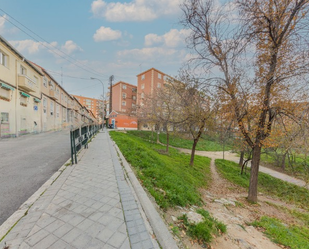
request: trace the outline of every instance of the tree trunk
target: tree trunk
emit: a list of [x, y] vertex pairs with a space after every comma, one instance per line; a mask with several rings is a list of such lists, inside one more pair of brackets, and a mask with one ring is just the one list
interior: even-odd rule
[[253, 147], [253, 152], [251, 166], [250, 180], [249, 184], [248, 201], [255, 202], [257, 202], [258, 186], [258, 176], [260, 159], [261, 151], [261, 147], [258, 146], [260, 145], [255, 145], [254, 149]]
[[194, 162], [195, 151], [197, 143], [198, 143], [198, 139], [194, 139], [194, 140], [191, 153], [190, 166], [193, 166]]
[[245, 150], [241, 151], [239, 163], [239, 166], [242, 167], [243, 165], [245, 151], [243, 151]]
[[166, 151], [168, 154], [169, 150], [169, 133], [167, 128], [166, 130], [167, 141], [166, 144]]
[[282, 157], [282, 159], [281, 166], [282, 170], [285, 170], [285, 161], [287, 153], [288, 152], [285, 152]]
[[158, 129], [157, 134], [157, 144], [161, 143], [160, 142], [159, 137], [160, 131]]

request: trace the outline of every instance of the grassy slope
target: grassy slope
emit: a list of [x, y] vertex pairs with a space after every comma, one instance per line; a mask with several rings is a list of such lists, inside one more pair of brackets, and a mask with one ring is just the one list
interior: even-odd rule
[[[202, 137], [199, 141], [197, 145], [196, 150], [205, 151], [222, 151], [222, 145], [216, 141], [212, 141], [206, 138], [207, 137]], [[175, 147], [188, 149], [192, 149], [193, 141], [189, 139], [182, 138], [178, 136], [174, 135], [170, 135], [170, 145]], [[142, 138], [148, 140], [152, 141], [156, 141], [156, 137], [157, 135], [154, 131], [153, 136], [151, 131], [127, 131], [131, 134]], [[164, 144], [166, 144], [167, 139], [166, 138], [166, 134], [164, 133], [160, 133], [160, 142]], [[232, 148], [226, 145], [225, 150], [229, 150]]]
[[116, 142], [126, 159], [135, 169], [138, 177], [142, 183], [154, 197], [156, 201], [162, 208], [166, 208], [175, 206], [198, 205], [202, 203], [198, 189], [201, 187], [207, 187], [210, 181], [210, 159], [208, 158], [196, 156], [194, 167], [190, 167], [189, 164], [190, 157], [171, 148], [168, 155], [163, 152], [166, 147], [148, 142], [134, 135], [115, 132], [110, 132], [112, 139]]

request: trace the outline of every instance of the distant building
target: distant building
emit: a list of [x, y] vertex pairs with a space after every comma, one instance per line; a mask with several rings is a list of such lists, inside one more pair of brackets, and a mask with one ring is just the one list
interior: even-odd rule
[[95, 115], [96, 119], [98, 119], [101, 124], [102, 121], [102, 113], [104, 112], [103, 107], [103, 101], [98, 99], [92, 98], [76, 95], [71, 95], [73, 96], [84, 106], [89, 110]]
[[114, 128], [123, 129], [137, 129], [136, 107], [137, 97], [137, 86], [121, 81], [119, 81], [112, 86], [112, 109], [109, 115], [109, 124], [113, 124]]

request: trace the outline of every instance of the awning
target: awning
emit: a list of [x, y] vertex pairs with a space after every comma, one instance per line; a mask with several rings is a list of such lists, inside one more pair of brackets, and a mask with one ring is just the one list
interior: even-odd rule
[[34, 98], [34, 101], [38, 103], [42, 102], [41, 101], [40, 99], [36, 98]]
[[1, 88], [4, 88], [5, 89], [14, 91], [15, 89], [12, 87], [4, 83], [0, 82]]
[[25, 97], [29, 97], [31, 96], [23, 92], [20, 92], [21, 95]]

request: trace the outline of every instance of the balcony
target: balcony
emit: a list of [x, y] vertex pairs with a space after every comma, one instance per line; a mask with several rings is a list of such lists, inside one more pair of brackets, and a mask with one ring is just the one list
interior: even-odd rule
[[57, 100], [59, 98], [57, 98], [54, 90], [50, 89], [49, 92], [49, 97], [53, 99], [53, 100]]
[[32, 79], [31, 79], [25, 75], [18, 75], [18, 87], [23, 90], [27, 92], [35, 92], [35, 84]]

